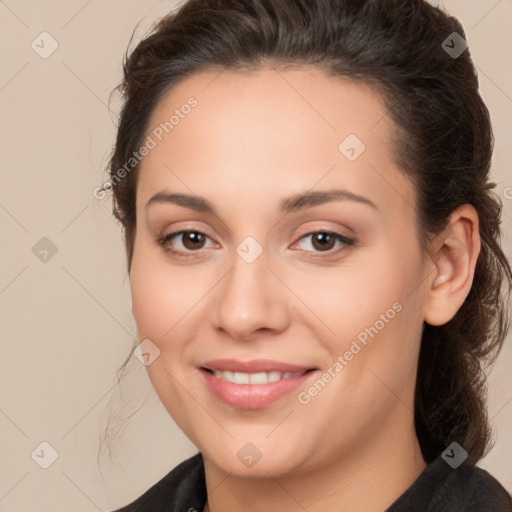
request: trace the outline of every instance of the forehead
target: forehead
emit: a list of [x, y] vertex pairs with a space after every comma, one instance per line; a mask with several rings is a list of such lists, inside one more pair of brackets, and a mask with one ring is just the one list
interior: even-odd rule
[[[192, 75], [171, 88], [153, 111], [149, 124], [149, 131], [170, 119], [175, 111], [185, 108], [191, 97], [197, 99], [197, 106], [190, 112], [192, 120], [186, 122], [180, 117], [181, 127], [173, 126], [173, 135], [179, 137], [181, 131], [188, 139], [192, 134], [185, 129], [187, 124], [193, 124], [197, 144], [201, 138], [205, 143], [218, 133], [215, 143], [219, 143], [225, 134], [229, 134], [230, 143], [242, 143], [250, 134], [252, 146], [263, 139], [267, 146], [271, 140], [292, 140], [300, 136], [314, 141], [320, 137], [326, 143], [336, 143], [337, 139], [347, 133], [356, 133], [370, 143], [381, 138], [386, 130], [385, 124], [372, 135], [372, 131], [387, 113], [380, 96], [363, 83], [355, 83], [339, 77], [329, 77], [316, 68], [306, 67], [284, 71], [277, 68], [264, 68], [249, 72], [223, 70]], [[286, 128], [284, 134], [280, 128]]]
[[219, 71], [195, 74], [172, 87], [158, 104], [151, 116], [146, 135], [154, 140], [155, 146], [141, 163], [139, 184], [143, 195], [169, 184], [182, 188], [187, 184], [194, 192], [222, 182], [226, 190], [247, 187], [257, 190], [263, 187], [278, 189], [285, 185], [301, 191], [312, 187], [320, 180], [326, 185], [339, 185], [340, 178], [347, 187], [366, 188], [367, 192], [383, 195], [383, 174], [392, 187], [380, 201], [396, 201], [397, 189], [409, 186], [397, 170], [392, 139], [396, 129], [380, 96], [364, 84], [326, 75], [319, 70], [307, 67], [293, 70], [266, 68], [249, 72]]

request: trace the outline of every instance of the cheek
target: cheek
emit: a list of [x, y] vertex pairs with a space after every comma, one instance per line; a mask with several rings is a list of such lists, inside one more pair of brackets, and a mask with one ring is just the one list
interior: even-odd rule
[[180, 391], [180, 386], [176, 383], [185, 381], [182, 372], [186, 343], [192, 332], [190, 321], [194, 321], [195, 310], [193, 306], [197, 301], [197, 291], [185, 274], [177, 268], [171, 269], [156, 251], [142, 247], [134, 249], [130, 276], [130, 283], [132, 299], [132, 309], [140, 341], [148, 339], [158, 347], [159, 353], [152, 363], [146, 366], [146, 371], [154, 389], [161, 401], [178, 424], [183, 421], [179, 411], [187, 411], [186, 399]]
[[420, 255], [412, 244], [402, 252], [396, 250], [396, 245], [383, 243], [364, 254], [360, 254], [357, 264], [319, 279], [317, 275], [315, 281], [316, 290], [322, 287], [325, 293], [314, 292], [310, 306], [330, 329], [331, 333], [326, 338], [333, 360], [340, 355], [347, 361], [346, 376], [351, 381], [358, 381], [362, 378], [367, 378], [371, 367], [391, 383], [409, 378], [410, 369], [415, 367], [422, 323], [418, 285], [421, 281]]
[[365, 254], [362, 250], [356, 257], [336, 268], [324, 269], [306, 273], [299, 279], [290, 274], [287, 282], [294, 282], [293, 291], [297, 296], [302, 298], [313, 315], [325, 329], [326, 340], [332, 340], [332, 348], [339, 351], [357, 335], [377, 323], [377, 327], [382, 330], [384, 320], [386, 329], [390, 320], [395, 319], [397, 306], [393, 305], [404, 300], [409, 282], [414, 280], [403, 271], [401, 263], [397, 261], [397, 255], [384, 248], [377, 255], [374, 247]]
[[[130, 276], [130, 283], [132, 299], [132, 310], [140, 340], [149, 339], [161, 350], [161, 357], [157, 366], [164, 364], [175, 369], [181, 360], [186, 357], [188, 344], [196, 334], [197, 328], [206, 314], [205, 309], [207, 302], [205, 298], [215, 282], [216, 274], [199, 266], [178, 266], [169, 264], [165, 257], [153, 248], [139, 247], [134, 252]], [[152, 371], [152, 364], [147, 370]]]
[[165, 279], [156, 266], [141, 262], [142, 258], [138, 258], [134, 257], [130, 278], [130, 283], [132, 299], [132, 310], [137, 326], [140, 338], [148, 338], [157, 341], [170, 326], [165, 324], [172, 321], [172, 309], [169, 307], [172, 302], [172, 297], [173, 289], [168, 286]]
[[137, 326], [140, 339], [149, 338], [157, 345], [161, 345], [168, 332], [176, 322], [179, 317], [185, 313], [180, 310], [187, 301], [187, 288], [183, 286], [178, 272], [170, 272], [169, 267], [162, 263], [161, 257], [155, 256], [154, 251], [136, 247], [134, 253], [130, 275], [130, 284], [132, 300], [132, 310]]

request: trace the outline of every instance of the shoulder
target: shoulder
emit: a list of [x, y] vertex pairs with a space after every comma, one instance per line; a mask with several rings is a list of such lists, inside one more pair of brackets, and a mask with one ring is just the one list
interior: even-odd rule
[[480, 468], [473, 466], [468, 466], [467, 471], [468, 501], [468, 512], [478, 512], [490, 510], [498, 512], [512, 512], [512, 497], [496, 479], [486, 471]]
[[178, 465], [133, 502], [112, 512], [168, 512], [181, 511], [200, 512], [206, 500], [206, 488], [202, 455], [198, 453]]
[[486, 471], [466, 462], [454, 469], [450, 466], [440, 457], [427, 466], [414, 483], [385, 512], [408, 512], [412, 510], [419, 512], [512, 512], [512, 499], [510, 495], [500, 483]]

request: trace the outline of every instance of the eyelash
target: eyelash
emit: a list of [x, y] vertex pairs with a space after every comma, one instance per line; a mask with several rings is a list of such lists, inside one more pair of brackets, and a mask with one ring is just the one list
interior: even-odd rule
[[[340, 242], [344, 245], [335, 250], [321, 251], [302, 251], [308, 253], [314, 253], [309, 257], [316, 258], [321, 258], [330, 257], [346, 251], [351, 247], [356, 245], [356, 241], [336, 232], [327, 230], [315, 230], [307, 233], [301, 236], [296, 243], [308, 237], [318, 234], [327, 234], [335, 237], [336, 241]], [[211, 240], [211, 238], [205, 233], [198, 230], [189, 229], [187, 230], [181, 230], [167, 234], [158, 239], [157, 242], [164, 250], [164, 251], [172, 253], [174, 257], [184, 259], [193, 257], [204, 248], [201, 248], [195, 251], [189, 250], [184, 252], [171, 248], [168, 244], [171, 240], [184, 234], [190, 233], [194, 233], [202, 235]]]

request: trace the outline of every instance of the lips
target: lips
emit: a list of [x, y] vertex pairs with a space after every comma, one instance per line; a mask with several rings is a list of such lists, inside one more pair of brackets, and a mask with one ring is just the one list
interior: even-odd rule
[[306, 381], [317, 368], [269, 360], [240, 361], [229, 359], [219, 359], [202, 363], [199, 368], [202, 375], [210, 392], [223, 402], [235, 407], [243, 409], [257, 409], [265, 407], [289, 394]]

